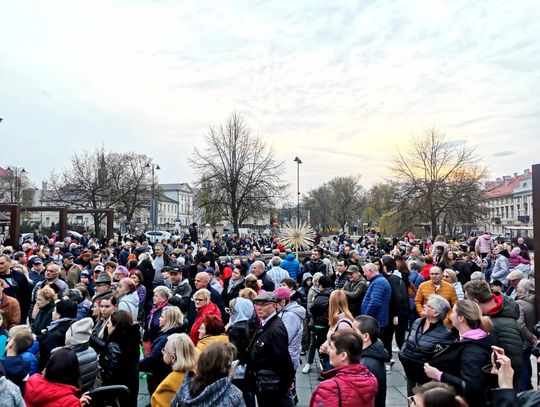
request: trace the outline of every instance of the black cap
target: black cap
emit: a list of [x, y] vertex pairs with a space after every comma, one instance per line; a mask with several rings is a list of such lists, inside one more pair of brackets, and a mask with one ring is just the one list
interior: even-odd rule
[[71, 253], [69, 252], [63, 255], [63, 259], [70, 259], [74, 258], [74, 255]]

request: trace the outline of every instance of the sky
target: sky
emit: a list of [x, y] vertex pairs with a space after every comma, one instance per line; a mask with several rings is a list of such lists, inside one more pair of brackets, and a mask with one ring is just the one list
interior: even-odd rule
[[540, 161], [540, 40], [540, 8], [536, 1], [242, 1], [138, 1], [48, 1], [0, 0], [0, 131], [0, 167], [23, 166], [38, 188], [54, 169], [68, 168], [71, 155], [105, 146], [106, 150], [145, 153], [160, 165], [160, 183], [191, 182], [197, 177], [187, 163], [195, 147], [202, 147], [209, 126], [220, 126], [233, 111], [242, 114], [252, 134], [263, 138], [285, 164], [283, 177], [296, 193], [296, 156], [300, 157], [300, 192], [305, 192], [337, 176], [358, 175], [366, 187], [388, 178], [393, 155], [431, 126], [443, 131], [451, 142], [466, 142], [479, 153], [492, 178], [519, 173]]

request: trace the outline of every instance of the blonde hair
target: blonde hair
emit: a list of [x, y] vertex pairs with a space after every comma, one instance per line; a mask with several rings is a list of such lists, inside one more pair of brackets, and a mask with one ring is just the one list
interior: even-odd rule
[[184, 317], [180, 309], [176, 306], [168, 306], [163, 309], [161, 316], [164, 322], [164, 325], [162, 329], [162, 332], [166, 331], [173, 328], [182, 326]]
[[168, 337], [165, 347], [168, 347], [171, 353], [175, 354], [175, 359], [172, 365], [172, 370], [180, 372], [185, 372], [194, 370], [198, 360], [199, 352], [195, 347], [189, 336], [184, 333], [180, 334], [176, 333]]
[[52, 301], [56, 298], [56, 294], [53, 289], [48, 286], [46, 286], [38, 290], [36, 297], [41, 294], [46, 301]]
[[205, 289], [200, 289], [194, 293], [193, 298], [194, 300], [197, 296], [201, 296], [208, 301], [212, 300], [211, 299], [211, 294], [209, 290]]
[[328, 318], [330, 327], [335, 327], [338, 323], [340, 318], [338, 317], [342, 314], [345, 314], [345, 317], [351, 321], [355, 320], [349, 309], [346, 295], [341, 289], [335, 290], [330, 294], [329, 303], [329, 309]]
[[450, 278], [453, 284], [457, 282], [457, 275], [455, 271], [451, 269], [444, 269], [443, 273], [447, 273]]
[[482, 316], [482, 312], [478, 304], [471, 300], [463, 299], [465, 300], [458, 300], [455, 305], [455, 311], [457, 316], [462, 316], [465, 320], [467, 325], [472, 329], [477, 329], [479, 328], [483, 330], [487, 333], [491, 332], [493, 324], [490, 318], [486, 316]]
[[243, 288], [239, 293], [239, 297], [247, 299], [253, 301], [253, 300], [257, 295], [257, 294], [253, 289], [249, 288]]

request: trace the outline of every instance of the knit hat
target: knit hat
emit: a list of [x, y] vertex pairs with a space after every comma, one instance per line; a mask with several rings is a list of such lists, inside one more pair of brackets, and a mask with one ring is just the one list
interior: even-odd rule
[[277, 301], [284, 300], [289, 300], [291, 297], [291, 290], [285, 287], [280, 287], [275, 290], [274, 289], [274, 294], [275, 298]]
[[74, 345], [88, 343], [91, 335], [94, 323], [91, 317], [87, 317], [73, 323], [66, 332], [66, 336], [65, 341], [66, 345]]
[[204, 271], [209, 274], [212, 275], [216, 274], [215, 273], [215, 269], [211, 267], [209, 267], [204, 270]]

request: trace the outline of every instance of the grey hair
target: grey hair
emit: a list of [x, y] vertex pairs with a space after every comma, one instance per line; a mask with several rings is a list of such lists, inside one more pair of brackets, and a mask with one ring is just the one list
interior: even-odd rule
[[439, 313], [439, 320], [441, 321], [445, 319], [450, 309], [450, 305], [448, 301], [443, 297], [439, 295], [435, 294], [431, 294], [428, 298], [428, 302], [434, 311]]
[[164, 245], [160, 243], [156, 243], [158, 244], [155, 244], [154, 249], [159, 249], [157, 248], [161, 249], [164, 249]]
[[257, 265], [263, 268], [263, 271], [266, 267], [265, 263], [261, 260], [258, 260], [253, 263], [253, 266]]
[[281, 262], [281, 261], [280, 257], [275, 256], [273, 257], [272, 257], [271, 261], [271, 265], [275, 267], [280, 266]]
[[527, 279], [522, 279], [518, 284], [516, 290], [518, 294], [535, 294], [535, 286], [534, 281]]
[[354, 257], [354, 256], [359, 254], [358, 250], [351, 250], [349, 254], [350, 254], [350, 257]]
[[162, 297], [166, 298], [167, 300], [171, 298], [171, 291], [168, 287], [161, 285], [163, 286], [158, 286], [155, 288], [154, 289], [154, 293], [157, 294], [159, 293]]
[[480, 271], [476, 271], [472, 273], [470, 277], [470, 280], [485, 280], [485, 274]]

